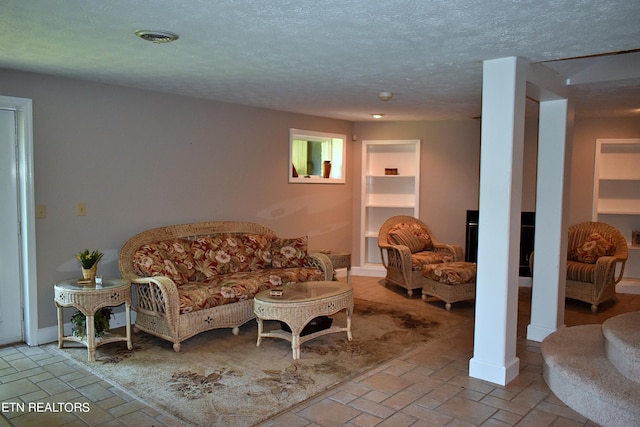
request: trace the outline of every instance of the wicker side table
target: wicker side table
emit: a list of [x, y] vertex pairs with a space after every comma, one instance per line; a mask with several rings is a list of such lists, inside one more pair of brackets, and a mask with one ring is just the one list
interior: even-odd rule
[[342, 268], [346, 268], [347, 272], [347, 283], [350, 283], [351, 259], [351, 254], [346, 252], [335, 252], [326, 250], [317, 251], [324, 254], [329, 258], [333, 265], [334, 269], [334, 281], [335, 279], [335, 269]]
[[[305, 282], [282, 286], [282, 296], [272, 296], [270, 290], [263, 291], [254, 296], [254, 310], [258, 326], [257, 346], [260, 346], [262, 338], [267, 337], [280, 338], [290, 341], [294, 360], [300, 359], [300, 345], [309, 340], [327, 334], [341, 332], [347, 332], [347, 340], [352, 341], [351, 326], [351, 317], [354, 305], [353, 290], [349, 285], [334, 281], [320, 281], [316, 282]], [[320, 316], [329, 316], [345, 309], [347, 314], [346, 327], [334, 326], [304, 336], [300, 335], [305, 326], [313, 319]], [[291, 333], [280, 329], [275, 331], [263, 332], [263, 320], [278, 320], [284, 322], [290, 327]]]
[[[79, 285], [77, 278], [60, 281], [54, 287], [55, 296], [54, 300], [57, 308], [58, 330], [58, 347], [62, 349], [64, 341], [75, 342], [83, 344], [88, 348], [88, 361], [95, 361], [95, 351], [97, 346], [111, 342], [126, 341], [128, 350], [132, 350], [131, 331], [131, 284], [127, 279], [106, 277], [101, 284]], [[125, 303], [126, 317], [126, 337], [109, 333], [101, 337], [95, 337], [94, 315], [100, 308], [118, 306]], [[76, 307], [86, 318], [86, 337], [64, 336], [63, 323], [63, 307]]]

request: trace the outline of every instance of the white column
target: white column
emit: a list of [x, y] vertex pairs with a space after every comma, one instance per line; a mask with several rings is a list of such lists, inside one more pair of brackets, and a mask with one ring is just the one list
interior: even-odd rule
[[524, 119], [527, 63], [520, 58], [511, 57], [487, 61], [483, 65], [483, 100], [482, 113], [478, 256], [474, 350], [474, 354], [469, 365], [469, 376], [503, 385], [519, 375], [519, 360], [516, 355], [519, 254], [524, 133]]
[[572, 115], [569, 110], [567, 98], [540, 102], [538, 149], [538, 160], [536, 212], [535, 247], [532, 293], [531, 321], [527, 329], [527, 339], [540, 342], [548, 335], [564, 325], [564, 312], [567, 241], [567, 213], [568, 194], [564, 191], [569, 185], [571, 139], [567, 134], [568, 125], [571, 121]]

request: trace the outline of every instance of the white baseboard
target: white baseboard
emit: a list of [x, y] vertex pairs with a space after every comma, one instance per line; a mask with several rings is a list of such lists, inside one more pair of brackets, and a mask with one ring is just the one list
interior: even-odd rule
[[356, 276], [377, 277], [386, 277], [386, 271], [384, 267], [380, 266], [366, 266], [364, 267], [352, 267], [351, 274]]
[[616, 285], [616, 293], [636, 294], [640, 294], [640, 280], [636, 279], [623, 279]]

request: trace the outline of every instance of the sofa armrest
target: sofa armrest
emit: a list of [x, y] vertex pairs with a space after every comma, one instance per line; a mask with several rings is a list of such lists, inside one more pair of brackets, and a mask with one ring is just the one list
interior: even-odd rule
[[325, 276], [324, 280], [329, 281], [333, 280], [334, 273], [333, 269], [333, 265], [329, 258], [324, 254], [317, 252], [307, 253], [307, 261], [309, 265], [322, 270]]
[[165, 276], [157, 276], [155, 277], [136, 277], [131, 280], [132, 286], [134, 286], [137, 299], [133, 309], [138, 312], [143, 312], [148, 315], [165, 318], [172, 330], [177, 332], [180, 302], [177, 287], [174, 281]]

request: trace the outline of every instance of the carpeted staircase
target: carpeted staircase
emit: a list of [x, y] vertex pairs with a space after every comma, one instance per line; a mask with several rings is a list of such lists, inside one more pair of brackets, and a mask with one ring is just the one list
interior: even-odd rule
[[609, 319], [602, 324], [584, 325], [565, 328], [557, 331], [546, 337], [541, 346], [542, 355], [544, 360], [543, 375], [546, 382], [555, 395], [570, 407], [587, 418], [604, 426], [626, 427], [640, 426], [640, 311], [618, 315]]

